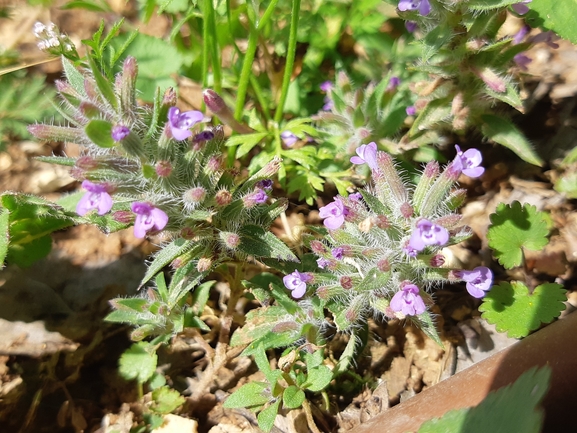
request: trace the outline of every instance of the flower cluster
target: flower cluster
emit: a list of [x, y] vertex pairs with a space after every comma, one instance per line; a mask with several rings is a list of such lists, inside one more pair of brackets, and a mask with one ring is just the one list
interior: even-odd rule
[[77, 57], [75, 46], [68, 36], [60, 31], [56, 25], [51, 22], [47, 25], [40, 22], [36, 22], [33, 27], [33, 32], [38, 41], [37, 45], [39, 49], [52, 55], [59, 55], [66, 54], [70, 56]]
[[473, 297], [482, 297], [492, 284], [492, 273], [487, 267], [480, 267], [473, 270], [457, 270], [446, 267], [442, 248], [469, 237], [470, 229], [459, 225], [460, 216], [453, 212], [462, 200], [455, 200], [463, 191], [451, 189], [461, 174], [477, 178], [484, 172], [481, 153], [475, 149], [462, 150], [457, 146], [457, 154], [442, 172], [436, 162], [428, 163], [417, 185], [412, 186], [400, 175], [390, 155], [379, 151], [375, 142], [358, 146], [351, 162], [358, 165], [365, 164], [371, 169], [373, 184], [364, 190], [345, 197], [337, 196], [334, 201], [320, 208], [319, 214], [329, 233], [321, 240], [311, 239], [309, 246], [317, 258], [318, 274], [296, 271], [284, 277], [283, 282], [294, 298], [303, 298], [306, 294], [318, 296], [334, 315], [338, 329], [346, 329], [370, 313], [391, 318], [418, 317], [427, 313], [427, 295], [437, 284], [462, 280]]

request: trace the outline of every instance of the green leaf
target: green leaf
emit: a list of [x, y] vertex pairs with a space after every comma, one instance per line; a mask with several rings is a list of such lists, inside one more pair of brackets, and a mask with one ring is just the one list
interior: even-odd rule
[[495, 324], [498, 331], [507, 332], [510, 337], [516, 338], [525, 337], [533, 330], [539, 328], [542, 323], [548, 323], [558, 317], [565, 308], [566, 292], [561, 285], [554, 283], [548, 283], [537, 286], [531, 295], [523, 283], [516, 281], [511, 283], [503, 282], [496, 286], [486, 295], [479, 309], [483, 313], [482, 317], [490, 323]]
[[508, 148], [514, 152], [522, 159], [530, 163], [538, 166], [542, 166], [543, 162], [541, 158], [537, 155], [524, 135], [510, 120], [502, 117], [489, 114], [480, 116], [483, 121], [482, 130], [483, 134], [492, 140]]
[[237, 329], [234, 333], [231, 339], [231, 346], [236, 346], [251, 343], [267, 334], [279, 321], [284, 321], [287, 315], [286, 311], [282, 307], [276, 306], [269, 306], [255, 309], [250, 311], [246, 314], [245, 323], [242, 327]]
[[8, 251], [9, 235], [9, 215], [8, 211], [4, 209], [0, 209], [0, 269], [4, 267], [4, 263]]
[[544, 412], [539, 406], [548, 389], [551, 376], [551, 370], [548, 366], [540, 369], [534, 367], [524, 373], [512, 384], [490, 393], [477, 407], [455, 410], [448, 412], [441, 418], [428, 421], [421, 426], [417, 433], [437, 433], [458, 432], [475, 433], [498, 432], [509, 432], [540, 433], [544, 418]]
[[194, 247], [194, 242], [179, 238], [164, 246], [154, 258], [140, 284], [142, 286], [164, 268], [165, 266], [178, 257]]
[[93, 143], [99, 147], [104, 148], [112, 148], [116, 144], [111, 135], [113, 127], [111, 123], [104, 120], [96, 119], [92, 119], [85, 127], [85, 132], [88, 137]]
[[153, 346], [145, 342], [140, 342], [134, 344], [126, 351], [121, 355], [119, 363], [119, 373], [124, 379], [131, 380], [135, 379], [140, 383], [144, 383], [150, 378], [151, 378], [156, 368], [158, 358]]
[[326, 365], [321, 365], [307, 370], [307, 378], [306, 383], [301, 387], [310, 391], [317, 392], [323, 390], [330, 383], [333, 378], [333, 372]]
[[88, 56], [89, 63], [95, 80], [98, 88], [100, 92], [105, 99], [113, 108], [117, 108], [118, 102], [116, 95], [112, 86], [108, 78], [103, 75], [95, 61], [92, 56]]
[[185, 399], [177, 390], [171, 389], [166, 386], [161, 387], [156, 389], [152, 391], [152, 397], [153, 403], [151, 408], [154, 412], [162, 414], [168, 414], [174, 411], [180, 406], [185, 403]]
[[284, 260], [298, 262], [298, 259], [286, 245], [270, 232], [263, 229], [262, 227], [254, 225], [244, 225], [239, 232], [241, 239], [240, 250], [246, 253], [257, 257], [276, 258], [280, 260]]
[[553, 31], [563, 38], [568, 40], [577, 45], [577, 28], [575, 24], [574, 18], [577, 11], [577, 3], [573, 0], [557, 0], [553, 2], [549, 0], [533, 0], [529, 6], [531, 10], [526, 16], [527, 22], [534, 26], [538, 26], [544, 29]]
[[269, 384], [265, 382], [250, 382], [242, 386], [227, 398], [223, 405], [224, 408], [247, 408], [260, 407], [267, 403], [271, 399], [269, 387]]
[[245, 155], [263, 139], [268, 135], [268, 132], [261, 132], [257, 133], [240, 135], [236, 135], [229, 138], [226, 144], [227, 147], [235, 146], [239, 146], [236, 152], [236, 158], [240, 158]]
[[290, 409], [295, 409], [301, 406], [305, 399], [305, 395], [304, 391], [293, 385], [291, 385], [284, 390], [283, 395], [283, 404], [285, 408]]
[[409, 317], [410, 320], [416, 323], [419, 328], [429, 337], [434, 341], [442, 348], [444, 348], [444, 346], [434, 323], [430, 313], [427, 311], [417, 316]]
[[489, 10], [493, 9], [502, 8], [515, 3], [518, 3], [518, 0], [469, 0], [467, 6], [474, 10]]
[[62, 61], [63, 67], [67, 80], [77, 93], [81, 95], [87, 97], [84, 85], [84, 77], [73, 65], [69, 60], [62, 56]]
[[265, 432], [269, 432], [272, 428], [280, 407], [281, 399], [279, 398], [273, 403], [264, 409], [258, 414], [257, 419], [259, 428]]
[[521, 265], [523, 258], [523, 248], [536, 251], [540, 250], [548, 243], [547, 236], [549, 232], [545, 213], [537, 211], [535, 206], [526, 204], [522, 207], [518, 201], [514, 201], [511, 205], [499, 204], [495, 213], [490, 215], [491, 224], [487, 236], [490, 247], [494, 250], [494, 254], [500, 263], [508, 269]]

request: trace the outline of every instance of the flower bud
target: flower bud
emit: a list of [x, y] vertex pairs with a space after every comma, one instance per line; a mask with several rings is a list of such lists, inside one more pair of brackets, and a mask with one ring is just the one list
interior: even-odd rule
[[213, 262], [211, 258], [207, 257], [203, 257], [198, 260], [197, 267], [197, 271], [200, 272], [205, 272], [209, 271], [211, 267]]
[[129, 224], [133, 222], [135, 218], [133, 213], [129, 211], [125, 211], [121, 210], [122, 211], [116, 211], [112, 214], [112, 218], [116, 221], [125, 224]]
[[81, 130], [77, 128], [50, 125], [40, 124], [36, 124], [27, 126], [28, 131], [35, 137], [41, 140], [59, 141], [66, 142], [73, 142], [78, 143], [83, 141], [83, 135]]
[[171, 163], [168, 161], [160, 161], [155, 165], [155, 170], [156, 174], [160, 177], [167, 177], [171, 174], [173, 169]]
[[385, 258], [380, 260], [379, 261], [377, 264], [377, 269], [382, 272], [389, 272], [391, 268], [391, 267], [390, 263], [388, 259]]
[[162, 105], [164, 107], [171, 107], [176, 105], [177, 103], [177, 96], [175, 91], [172, 87], [168, 87], [170, 88], [167, 88], [163, 96]]
[[77, 167], [83, 170], [93, 170], [97, 168], [98, 168], [99, 164], [97, 160], [93, 157], [88, 155], [86, 155], [79, 157], [75, 162], [75, 167]]
[[506, 85], [505, 81], [501, 78], [493, 71], [489, 68], [485, 68], [481, 70], [474, 70], [475, 74], [492, 90], [498, 93], [502, 93], [506, 92]]
[[430, 260], [430, 265], [435, 268], [443, 266], [445, 262], [445, 259], [443, 255], [441, 254], [436, 254], [432, 256]]
[[401, 205], [400, 210], [402, 216], [407, 219], [412, 217], [414, 213], [413, 207], [407, 202], [406, 202]]
[[192, 240], [194, 239], [196, 235], [194, 230], [190, 227], [183, 227], [180, 231], [180, 237], [181, 237], [187, 240]]
[[183, 194], [183, 200], [186, 202], [193, 204], [197, 204], [202, 202], [205, 198], [207, 193], [205, 188], [201, 187], [196, 187], [188, 190]]
[[375, 221], [376, 226], [383, 230], [385, 230], [389, 229], [391, 225], [386, 215], [378, 215], [376, 218], [376, 223]]
[[224, 245], [227, 249], [234, 250], [240, 245], [241, 241], [241, 239], [239, 235], [235, 233], [229, 232], [221, 232], [220, 231], [219, 236], [222, 241]]
[[353, 285], [353, 282], [351, 277], [349, 276], [342, 276], [339, 281], [342, 288], [348, 290], [352, 289]]
[[317, 240], [314, 240], [310, 242], [310, 247], [313, 252], [318, 255], [319, 255], [323, 254], [327, 252], [325, 245], [321, 242]]
[[122, 112], [132, 118], [136, 117], [136, 80], [138, 72], [138, 66], [135, 58], [129, 55], [124, 61], [123, 66], [123, 70], [118, 82]]
[[209, 173], [214, 173], [219, 171], [222, 169], [222, 165], [223, 161], [221, 156], [213, 156], [209, 158], [209, 159], [206, 166], [206, 171]]

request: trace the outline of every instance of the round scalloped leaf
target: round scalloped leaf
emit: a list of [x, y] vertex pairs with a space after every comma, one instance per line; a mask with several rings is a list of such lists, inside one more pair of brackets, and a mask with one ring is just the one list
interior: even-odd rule
[[495, 213], [490, 216], [491, 224], [487, 236], [490, 246], [494, 251], [494, 255], [503, 266], [509, 269], [521, 265], [523, 256], [522, 249], [540, 250], [548, 243], [547, 236], [549, 232], [547, 225], [546, 214], [537, 210], [535, 206], [526, 204], [522, 207], [518, 201], [514, 201], [511, 205], [499, 204]]
[[538, 286], [531, 295], [526, 286], [520, 282], [515, 281], [511, 283], [505, 282], [493, 287], [485, 297], [479, 309], [483, 313], [482, 317], [490, 323], [495, 324], [498, 331], [507, 332], [510, 337], [517, 338], [525, 337], [532, 331], [536, 329], [543, 323], [548, 323], [554, 320], [565, 308], [566, 292], [561, 285], [554, 283], [548, 283]]

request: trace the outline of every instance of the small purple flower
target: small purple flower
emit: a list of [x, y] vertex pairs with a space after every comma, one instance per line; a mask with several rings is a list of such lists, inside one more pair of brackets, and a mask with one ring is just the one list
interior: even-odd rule
[[536, 44], [542, 42], [546, 44], [550, 47], [554, 49], [560, 48], [559, 47], [559, 46], [555, 41], [559, 39], [559, 38], [556, 34], [551, 31], [547, 31], [541, 33], [537, 35], [532, 38], [531, 42]]
[[466, 151], [462, 152], [459, 146], [455, 145], [457, 152], [456, 158], [453, 162], [453, 168], [472, 178], [480, 177], [484, 173], [485, 169], [479, 165], [482, 163], [482, 156], [480, 151], [473, 148]]
[[409, 251], [412, 249], [418, 252], [422, 251], [427, 246], [433, 245], [442, 246], [448, 242], [449, 238], [449, 233], [445, 228], [435, 224], [425, 218], [418, 221], [409, 241], [408, 246]]
[[529, 57], [522, 53], [518, 53], [520, 54], [515, 55], [513, 59], [516, 64], [520, 69], [525, 71], [528, 70], [527, 65], [533, 61]]
[[360, 192], [356, 192], [356, 193], [349, 194], [348, 198], [349, 198], [350, 201], [356, 202], [360, 202], [361, 198], [362, 200], [362, 195]]
[[429, 0], [400, 0], [397, 8], [401, 11], [413, 11], [418, 10], [421, 16], [425, 16], [429, 14], [431, 10]]
[[415, 285], [411, 283], [403, 283], [400, 291], [395, 294], [391, 300], [390, 307], [394, 312], [400, 312], [406, 316], [411, 315], [418, 315], [423, 313], [426, 309], [425, 303], [419, 293], [419, 288]]
[[268, 198], [267, 192], [260, 188], [256, 188], [253, 192], [245, 196], [243, 200], [245, 207], [250, 208], [258, 204], [265, 204]]
[[345, 220], [348, 210], [344, 205], [341, 199], [337, 197], [334, 201], [325, 206], [321, 207], [319, 210], [319, 216], [324, 219], [325, 219], [323, 223], [327, 228], [332, 229], [337, 229], [341, 227]]
[[324, 99], [324, 103], [323, 108], [322, 106], [323, 111], [331, 111], [334, 106], [334, 103], [332, 99], [328, 96], [327, 95]]
[[103, 215], [111, 210], [113, 203], [112, 199], [105, 185], [101, 185], [95, 184], [85, 179], [82, 183], [82, 188], [88, 191], [79, 201], [76, 208], [76, 213], [81, 216], [83, 216], [92, 210], [97, 209], [98, 215]]
[[521, 15], [525, 15], [528, 11], [529, 13], [529, 9], [526, 5], [532, 1], [533, 0], [523, 0], [523, 1], [513, 4], [512, 5], [513, 10], [518, 14]]
[[326, 93], [326, 92], [330, 92], [333, 88], [333, 83], [330, 81], [326, 81], [320, 84], [320, 90]]
[[523, 25], [519, 31], [514, 35], [512, 41], [514, 45], [521, 43], [527, 34], [530, 32], [531, 28], [527, 25]]
[[401, 81], [399, 77], [395, 76], [391, 77], [387, 86], [387, 91], [392, 91], [394, 90], [400, 85]]
[[364, 145], [359, 146], [356, 150], [358, 156], [354, 156], [350, 158], [350, 162], [357, 165], [366, 164], [372, 169], [377, 169], [377, 146], [375, 142], [371, 142], [370, 144]]
[[136, 214], [134, 225], [134, 235], [138, 238], [144, 238], [147, 232], [151, 230], [160, 231], [167, 225], [168, 217], [166, 213], [160, 209], [155, 207], [149, 203], [143, 202], [133, 202], [130, 209]]
[[493, 276], [492, 272], [489, 268], [481, 266], [482, 267], [477, 267], [471, 271], [463, 270], [456, 272], [456, 275], [467, 283], [466, 288], [470, 295], [476, 298], [482, 298], [491, 287], [493, 280]]
[[130, 130], [128, 127], [121, 125], [116, 125], [112, 128], [111, 135], [112, 137], [115, 142], [120, 142], [130, 134]]
[[283, 282], [286, 288], [292, 292], [291, 295], [296, 299], [301, 298], [305, 294], [306, 290], [306, 283], [312, 281], [312, 276], [307, 273], [302, 273], [296, 270], [290, 274], [283, 277]]
[[192, 136], [192, 132], [190, 129], [196, 124], [202, 121], [204, 117], [203, 113], [196, 111], [190, 111], [182, 112], [176, 107], [170, 107], [168, 114], [168, 118], [170, 129], [174, 138], [180, 141], [188, 138]]
[[199, 143], [212, 140], [214, 138], [214, 134], [212, 131], [206, 130], [199, 133], [194, 136], [192, 141], [195, 143]]
[[344, 256], [344, 248], [340, 247], [336, 247], [331, 250], [331, 253], [334, 258], [338, 260], [341, 260]]
[[412, 106], [408, 106], [405, 111], [408, 116], [414, 116], [416, 113], [417, 112], [416, 107], [411, 105]]
[[293, 146], [298, 141], [298, 137], [290, 131], [286, 130], [288, 131], [283, 131], [280, 135], [281, 138], [284, 145], [289, 148]]
[[325, 269], [329, 264], [330, 266], [330, 261], [327, 259], [323, 258], [319, 258], [318, 260], [317, 258], [317, 266], [321, 269]]
[[273, 181], [269, 179], [263, 179], [265, 180], [258, 181], [256, 185], [259, 188], [266, 190], [271, 190], [273, 186]]
[[411, 243], [407, 243], [403, 249], [403, 252], [408, 256], [412, 258], [413, 258], [417, 257], [418, 253], [418, 251], [409, 244]]
[[410, 33], [414, 33], [417, 29], [418, 27], [418, 23], [413, 21], [407, 21], [405, 22], [405, 26], [406, 30]]

